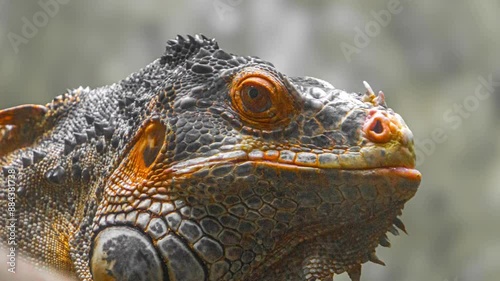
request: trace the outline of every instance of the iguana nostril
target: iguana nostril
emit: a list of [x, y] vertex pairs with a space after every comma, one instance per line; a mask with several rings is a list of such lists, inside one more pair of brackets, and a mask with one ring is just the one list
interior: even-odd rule
[[376, 133], [376, 134], [380, 134], [382, 133], [384, 129], [381, 122], [377, 119], [375, 122], [374, 126], [372, 127], [372, 131]]
[[391, 122], [389, 118], [382, 112], [374, 110], [370, 114], [363, 128], [364, 131], [368, 139], [373, 142], [380, 143], [384, 143], [390, 141], [392, 137], [391, 130]]

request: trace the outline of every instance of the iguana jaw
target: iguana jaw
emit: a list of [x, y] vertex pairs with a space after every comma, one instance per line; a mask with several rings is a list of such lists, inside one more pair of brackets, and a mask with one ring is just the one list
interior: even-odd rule
[[[317, 273], [322, 273], [326, 280], [332, 276], [346, 271], [352, 274], [353, 280], [357, 280], [355, 273], [361, 264], [370, 261], [378, 264], [385, 265], [375, 253], [378, 244], [388, 248], [387, 232], [397, 235], [397, 228], [407, 231], [399, 218], [405, 203], [414, 196], [420, 183], [421, 175], [417, 170], [399, 167], [351, 170], [321, 170], [312, 168], [294, 167], [294, 173], [298, 175], [293, 184], [288, 184], [284, 189], [278, 189], [277, 193], [287, 194], [287, 189], [297, 188], [297, 192], [288, 193], [297, 195], [294, 200], [299, 203], [294, 217], [302, 218], [291, 222], [291, 227], [281, 236], [276, 236], [277, 245], [269, 254], [267, 264], [257, 266], [253, 274], [260, 277], [251, 280], [278, 280], [285, 275], [278, 273], [272, 278], [265, 279], [266, 272], [284, 270], [282, 264], [290, 264], [289, 272], [293, 272], [293, 266], [299, 276], [305, 276], [312, 262]], [[266, 163], [259, 163], [258, 165], [274, 169]], [[297, 260], [302, 261], [297, 265]]]
[[[192, 185], [196, 182], [218, 183], [216, 196], [224, 197], [230, 194], [239, 194], [246, 189], [256, 189], [251, 176], [264, 180], [271, 185], [265, 187], [277, 195], [273, 197], [284, 202], [296, 202], [281, 210], [274, 200], [267, 203], [274, 207], [278, 206], [273, 219], [279, 217], [278, 213], [290, 213], [295, 220], [288, 222], [286, 232], [274, 232], [275, 247], [265, 255], [266, 264], [256, 264], [252, 275], [259, 278], [247, 280], [268, 280], [263, 277], [270, 270], [284, 270], [282, 265], [301, 260], [306, 265], [311, 258], [315, 261], [319, 259], [328, 267], [328, 272], [338, 274], [346, 271], [350, 272], [360, 264], [368, 261], [383, 264], [376, 256], [375, 249], [380, 243], [387, 247], [386, 232], [395, 233], [394, 224], [406, 231], [398, 218], [405, 203], [414, 196], [420, 183], [421, 175], [415, 168], [402, 166], [353, 169], [311, 167], [294, 163], [289, 164], [280, 162], [279, 152], [259, 153], [254, 150], [250, 154], [242, 151], [219, 154], [208, 159], [199, 159], [177, 164], [171, 167], [171, 176], [178, 182], [186, 181], [186, 185]], [[229, 171], [227, 175], [236, 175], [233, 183], [226, 183], [223, 175], [217, 176], [220, 170]], [[213, 201], [209, 196], [204, 200]], [[275, 278], [281, 278], [280, 272]], [[196, 197], [203, 200], [200, 194]], [[244, 169], [247, 173], [240, 173]], [[299, 268], [303, 265], [295, 265]]]
[[[204, 168], [211, 169], [218, 166], [223, 165], [239, 164], [245, 162], [267, 165], [278, 169], [293, 170], [313, 170], [319, 173], [326, 172], [332, 170], [384, 171], [420, 180], [421, 175], [415, 168], [415, 162], [412, 150], [407, 149], [391, 152], [387, 156], [387, 150], [394, 150], [392, 149], [381, 149], [373, 146], [370, 153], [368, 150], [354, 153], [336, 154], [328, 152], [318, 154], [307, 152], [303, 152], [295, 153], [289, 150], [278, 151], [274, 150], [263, 151], [257, 150], [248, 151], [240, 150], [220, 153], [209, 157], [201, 157], [177, 163], [168, 168], [165, 172], [177, 177], [183, 177]], [[374, 156], [378, 156], [376, 160]]]

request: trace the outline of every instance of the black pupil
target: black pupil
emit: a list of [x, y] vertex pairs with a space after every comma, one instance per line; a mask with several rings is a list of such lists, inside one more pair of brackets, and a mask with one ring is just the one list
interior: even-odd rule
[[253, 87], [251, 87], [248, 91], [248, 93], [249, 97], [253, 99], [257, 98], [259, 94], [259, 90], [257, 88]]

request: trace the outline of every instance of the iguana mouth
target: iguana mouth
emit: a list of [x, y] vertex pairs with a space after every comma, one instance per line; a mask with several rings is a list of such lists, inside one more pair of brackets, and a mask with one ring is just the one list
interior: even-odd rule
[[421, 173], [416, 169], [409, 168], [403, 167], [389, 167], [385, 168], [379, 168], [379, 170], [384, 171], [385, 171], [390, 174], [398, 175], [406, 178], [410, 180], [412, 180], [420, 182], [421, 180]]
[[[385, 211], [393, 205], [403, 204], [415, 195], [421, 180], [421, 173], [413, 168], [398, 166], [347, 169], [341, 168], [323, 168], [300, 165], [296, 163], [289, 164], [270, 159], [256, 157], [257, 152], [248, 153], [241, 151], [220, 154], [207, 158], [194, 159], [173, 165], [169, 170], [168, 176], [183, 196], [190, 196], [184, 186], [193, 186], [202, 185], [212, 186], [212, 191], [196, 194], [199, 200], [210, 202], [212, 197], [207, 193], [218, 194], [215, 196], [227, 196], [231, 194], [237, 194], [248, 188], [254, 188], [262, 180], [267, 183], [265, 192], [276, 192], [274, 199], [283, 196], [295, 202], [298, 211], [301, 207], [310, 208], [318, 208], [322, 205], [329, 205], [338, 208], [334, 216], [316, 210], [307, 212], [315, 213], [306, 224], [334, 219], [338, 223], [343, 221], [347, 223], [360, 222], [362, 213], [369, 217]], [[367, 207], [350, 213], [350, 208], [357, 205]]]
[[[207, 157], [201, 157], [173, 164], [173, 165], [165, 171], [173, 176], [182, 176], [190, 174], [205, 168], [211, 169], [220, 166], [226, 166], [238, 164], [245, 162], [260, 164], [281, 169], [293, 170], [298, 169], [315, 171], [318, 173], [325, 172], [329, 170], [345, 170], [358, 171], [368, 173], [382, 173], [398, 175], [420, 181], [421, 176], [420, 172], [414, 168], [414, 164], [410, 163], [406, 160], [402, 160], [401, 165], [371, 166], [364, 161], [356, 161], [350, 156], [345, 156], [346, 160], [341, 159], [344, 157], [331, 153], [313, 154], [315, 153], [296, 153], [289, 151], [278, 151], [274, 150], [264, 152], [256, 150], [249, 152], [239, 150], [219, 154]], [[412, 160], [410, 153], [404, 152], [398, 158], [403, 159], [409, 156]], [[347, 163], [362, 162], [358, 167], [345, 165]]]

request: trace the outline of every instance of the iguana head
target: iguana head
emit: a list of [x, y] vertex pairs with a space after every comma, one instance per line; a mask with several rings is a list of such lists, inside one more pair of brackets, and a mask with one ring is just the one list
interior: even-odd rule
[[[90, 253], [90, 262], [86, 264], [81, 255], [73, 253], [80, 277], [89, 265], [94, 280], [323, 280], [346, 270], [353, 280], [359, 280], [361, 264], [367, 261], [382, 263], [375, 255], [377, 245], [388, 246], [386, 232], [396, 233], [405, 227], [398, 218], [405, 202], [414, 196], [420, 181], [420, 173], [415, 170], [415, 156], [412, 133], [399, 115], [386, 106], [383, 92], [376, 95], [366, 82], [364, 94], [343, 91], [320, 79], [309, 77], [288, 77], [270, 63], [256, 57], [238, 56], [220, 49], [215, 41], [202, 36], [183, 38], [168, 41], [166, 54], [146, 68], [104, 91], [79, 91], [77, 114], [73, 114], [79, 132], [90, 128], [97, 132], [96, 140], [82, 145], [108, 156], [104, 171], [94, 171], [86, 182], [92, 186], [89, 198], [97, 207], [81, 211], [92, 220], [80, 226], [81, 237], [90, 241], [90, 245], [73, 250]], [[57, 128], [57, 113], [50, 118]], [[103, 174], [102, 180], [95, 176], [99, 172]], [[67, 152], [69, 159], [74, 151]]]
[[[155, 276], [168, 275], [171, 280], [221, 280], [225, 278], [237, 280], [310, 280], [348, 271], [355, 280], [361, 263], [371, 260], [380, 263], [374, 253], [378, 244], [388, 246], [386, 231], [398, 232], [393, 225], [405, 229], [397, 218], [405, 202], [414, 195], [420, 180], [420, 174], [414, 170], [415, 160], [412, 134], [400, 116], [387, 107], [383, 93], [375, 95], [367, 83], [365, 94], [351, 93], [336, 89], [327, 82], [312, 77], [287, 77], [270, 63], [258, 58], [234, 55], [220, 49], [215, 41], [198, 37], [169, 41], [166, 54], [159, 63], [169, 74], [157, 84], [148, 104], [149, 110], [138, 123], [140, 127], [123, 160], [110, 177], [105, 192], [107, 203], [102, 205], [100, 216], [116, 216], [113, 224], [105, 223], [96, 229], [92, 266], [95, 276], [107, 276], [121, 259], [117, 253], [133, 251], [135, 245], [106, 251], [107, 243], [120, 245], [118, 237], [138, 238], [145, 243], [155, 261], [149, 270]], [[127, 221], [125, 212], [106, 207], [115, 199], [137, 214], [137, 218]], [[113, 254], [118, 257], [103, 264]], [[114, 225], [127, 225], [131, 222], [135, 228]]]

